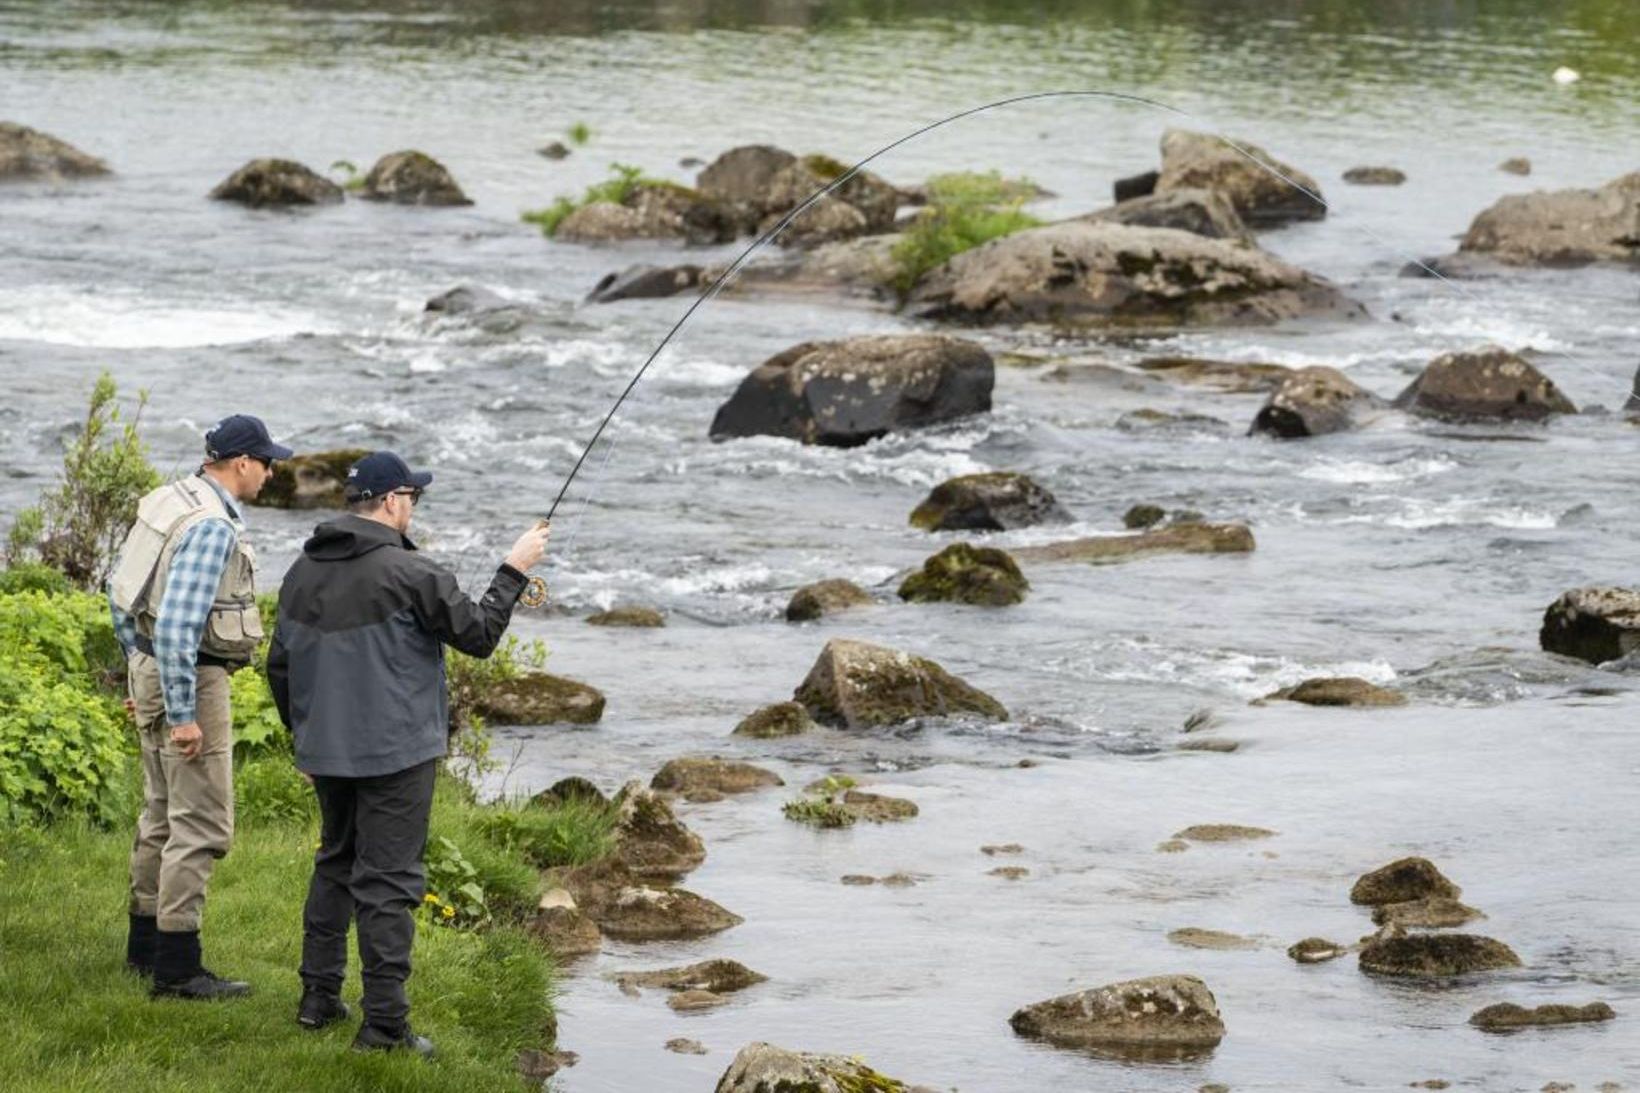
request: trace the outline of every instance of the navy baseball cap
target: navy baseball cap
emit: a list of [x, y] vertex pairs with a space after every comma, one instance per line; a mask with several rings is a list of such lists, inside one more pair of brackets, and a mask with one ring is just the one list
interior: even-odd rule
[[270, 460], [285, 460], [291, 458], [293, 450], [274, 443], [265, 424], [256, 416], [237, 414], [221, 419], [205, 436], [207, 457], [214, 461], [244, 455]]
[[433, 476], [430, 472], [414, 472], [402, 458], [389, 450], [371, 452], [354, 463], [347, 473], [345, 495], [348, 500], [366, 500], [406, 487], [422, 489], [431, 483]]

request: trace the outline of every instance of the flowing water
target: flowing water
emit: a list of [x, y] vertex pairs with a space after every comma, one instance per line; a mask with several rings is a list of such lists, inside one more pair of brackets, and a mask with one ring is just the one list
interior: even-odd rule
[[[583, 4], [51, 4], [0, 2], [0, 113], [107, 157], [118, 173], [104, 182], [0, 189], [0, 514], [10, 515], [47, 484], [97, 371], [152, 393], [142, 424], [162, 467], [187, 469], [204, 426], [227, 411], [253, 410], [299, 449], [389, 445], [439, 476], [417, 519], [425, 544], [473, 582], [548, 502], [609, 401], [686, 304], [678, 299], [595, 307], [580, 302], [598, 276], [632, 262], [680, 260], [661, 244], [601, 251], [548, 243], [517, 215], [601, 178], [614, 161], [687, 182], [678, 160], [758, 141], [854, 160], [931, 119], [996, 97], [1043, 89], [1096, 88], [1152, 96], [1312, 172], [1333, 205], [1329, 219], [1264, 235], [1264, 246], [1342, 285], [1372, 311], [1370, 322], [1189, 334], [1139, 345], [992, 331], [978, 336], [999, 353], [1025, 348], [1042, 363], [1000, 368], [992, 415], [846, 450], [806, 449], [784, 440], [707, 441], [709, 417], [751, 366], [802, 339], [917, 327], [861, 305], [722, 301], [705, 308], [655, 365], [561, 512], [550, 571], [557, 608], [514, 624], [551, 644], [553, 669], [602, 687], [609, 711], [596, 729], [504, 731], [505, 791], [528, 791], [575, 772], [611, 788], [680, 754], [718, 752], [774, 766], [791, 788], [683, 811], [711, 851], [688, 885], [746, 917], [744, 926], [700, 943], [608, 949], [565, 977], [561, 1042], [583, 1057], [556, 1082], [564, 1091], [707, 1089], [745, 1041], [860, 1054], [893, 1075], [960, 1090], [1392, 1089], [1432, 1077], [1483, 1090], [1640, 1081], [1638, 695], [1625, 675], [1566, 667], [1534, 652], [1542, 608], [1569, 586], [1632, 582], [1640, 453], [1620, 413], [1592, 413], [1538, 427], [1458, 429], [1389, 418], [1366, 431], [1295, 444], [1245, 437], [1259, 398], [1112, 381], [1086, 366], [1162, 352], [1337, 367], [1391, 395], [1439, 351], [1493, 343], [1528, 352], [1583, 407], [1620, 408], [1638, 360], [1640, 280], [1620, 269], [1539, 272], [1459, 285], [1396, 276], [1410, 258], [1449, 251], [1472, 216], [1505, 192], [1599, 183], [1640, 166], [1640, 42], [1632, 2], [1532, 3]], [[1031, 472], [1080, 518], [1065, 534], [1109, 532], [1136, 500], [1251, 522], [1259, 543], [1252, 556], [1154, 559], [1115, 567], [1035, 566], [1030, 599], [1010, 610], [890, 606], [800, 627], [779, 618], [793, 588], [832, 575], [883, 588], [949, 538], [912, 531], [906, 513], [944, 477], [991, 468]], [[874, 165], [902, 184], [945, 170], [1004, 168], [1053, 190], [1044, 217], [1105, 205], [1114, 178], [1152, 167], [1167, 115], [1145, 107], [1082, 99], [1016, 106], [935, 131]], [[1349, 941], [1371, 930], [1346, 893], [1358, 873], [1410, 852], [1434, 857], [1526, 963], [1520, 971], [1432, 990], [1372, 980], [1346, 961], [1300, 968], [1281, 949], [1306, 935]], [[726, 735], [755, 706], [785, 698], [830, 636], [860, 637], [929, 655], [1006, 702], [1011, 722], [752, 743]], [[1131, 1064], [1026, 1044], [1005, 1023], [1015, 1007], [1079, 987], [1171, 971], [1200, 974], [1217, 994], [1230, 1033], [1207, 1060], [1173, 1066]], [[298, 213], [253, 212], [204, 200], [211, 186], [253, 155], [360, 163], [408, 146], [446, 162], [476, 204], [456, 211], [348, 205]], [[690, 1018], [616, 990], [607, 972], [730, 955], [771, 977], [727, 1007]], [[782, 820], [778, 804], [816, 775], [839, 768], [919, 803], [911, 824], [818, 833]], [[1408, 708], [1370, 712], [1246, 706], [1249, 699], [1314, 674], [1356, 674], [1412, 693]], [[1611, 1024], [1493, 1038], [1464, 1024], [1481, 1004], [1598, 999], [1620, 1011]], [[423, 315], [426, 298], [462, 282], [488, 287], [520, 305], [506, 323]], [[314, 517], [258, 510], [252, 526], [272, 579], [289, 563]], [[1276, 838], [1158, 855], [1157, 843], [1201, 821], [1268, 826]], [[671, 616], [660, 632], [601, 631], [579, 617], [615, 601], [653, 603]], [[1215, 708], [1236, 754], [1175, 752], [1186, 715]], [[1236, 953], [1180, 949], [1165, 934], [1187, 925], [1246, 933], [1260, 946]], [[1225, 423], [1131, 433], [1114, 422], [1140, 406], [1205, 414]], [[1385, 162], [1411, 176], [1401, 188], [1348, 188], [1340, 171]], [[591, 144], [556, 164], [533, 152], [582, 120]], [[912, 888], [842, 887], [843, 873], [922, 873]], [[670, 1036], [701, 1039], [708, 1056], [666, 1054]], [[1024, 844], [1018, 861], [984, 857], [981, 843]], [[1534, 160], [1527, 180], [1495, 169], [1514, 154]], [[1041, 530], [988, 537], [1004, 547], [1046, 540]], [[988, 871], [1017, 862], [1031, 874], [1012, 882]]]

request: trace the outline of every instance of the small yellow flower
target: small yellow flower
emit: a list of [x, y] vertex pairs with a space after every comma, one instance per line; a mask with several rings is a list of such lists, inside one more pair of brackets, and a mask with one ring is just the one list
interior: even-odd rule
[[446, 920], [454, 917], [456, 913], [454, 906], [445, 905], [442, 910], [442, 915]]
[[424, 902], [434, 904], [438, 904], [440, 901], [436, 895], [432, 893], [427, 893], [424, 897]]

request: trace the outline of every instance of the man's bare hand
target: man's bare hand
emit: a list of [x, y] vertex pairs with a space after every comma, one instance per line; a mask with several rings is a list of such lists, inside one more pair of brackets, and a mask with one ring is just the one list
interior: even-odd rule
[[546, 521], [542, 521], [520, 536], [505, 559], [506, 564], [521, 572], [527, 572], [534, 566], [539, 563], [544, 556], [550, 535], [550, 526]]
[[127, 697], [123, 699], [123, 706], [128, 716], [135, 720], [136, 714], [136, 704], [133, 698]]
[[170, 742], [179, 749], [179, 753], [184, 760], [192, 760], [198, 757], [202, 749], [203, 735], [197, 721], [173, 726], [170, 733]]

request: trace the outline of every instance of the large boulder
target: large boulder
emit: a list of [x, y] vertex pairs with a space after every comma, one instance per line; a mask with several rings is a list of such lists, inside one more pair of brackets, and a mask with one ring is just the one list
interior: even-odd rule
[[995, 369], [990, 353], [972, 341], [935, 335], [877, 335], [833, 341], [803, 343], [774, 356], [750, 373], [716, 414], [709, 432], [713, 439], [766, 435], [790, 437], [808, 444], [842, 447], [856, 446], [898, 429], [926, 426], [990, 410]]
[[1509, 946], [1493, 939], [1477, 935], [1455, 934], [1415, 934], [1402, 937], [1389, 936], [1375, 938], [1364, 945], [1358, 958], [1361, 971], [1384, 976], [1419, 978], [1444, 978], [1491, 970], [1521, 966], [1521, 960]]
[[798, 589], [791, 598], [785, 610], [785, 617], [788, 622], [807, 622], [856, 607], [871, 605], [874, 601], [868, 592], [846, 579], [834, 578], [812, 583]]
[[702, 267], [694, 265], [663, 267], [640, 264], [606, 275], [594, 287], [586, 299], [592, 303], [609, 303], [629, 299], [662, 298], [701, 288], [704, 284]]
[[910, 525], [926, 531], [1008, 530], [1048, 523], [1066, 523], [1073, 518], [1048, 490], [1026, 475], [1012, 472], [987, 472], [956, 477], [940, 484], [911, 512]]
[[1576, 413], [1577, 409], [1547, 376], [1520, 357], [1499, 347], [1480, 351], [1447, 353], [1435, 359], [1395, 400], [1394, 405], [1416, 415], [1447, 420], [1541, 420], [1553, 414]]
[[235, 202], [253, 207], [276, 207], [341, 203], [344, 194], [339, 186], [298, 162], [274, 158], [258, 158], [247, 163], [214, 188], [208, 196], [213, 199]]
[[1379, 686], [1358, 677], [1318, 677], [1305, 680], [1293, 686], [1280, 689], [1266, 696], [1259, 702], [1290, 701], [1313, 706], [1340, 707], [1389, 707], [1405, 705], [1408, 700], [1401, 693]]
[[1163, 134], [1161, 145], [1162, 164], [1155, 193], [1203, 189], [1217, 191], [1229, 201], [1244, 222], [1255, 229], [1278, 226], [1295, 221], [1324, 219], [1327, 209], [1318, 183], [1311, 176], [1278, 160], [1258, 146], [1240, 140], [1233, 142], [1216, 135], [1171, 129]]
[[614, 830], [615, 848], [610, 858], [640, 878], [650, 878], [670, 881], [694, 869], [705, 860], [706, 850], [703, 841], [674, 815], [667, 802], [635, 780], [626, 784], [616, 798], [617, 817]]
[[1587, 587], [1567, 591], [1546, 609], [1539, 636], [1540, 646], [1546, 651], [1574, 657], [1595, 665], [1621, 659], [1640, 647], [1640, 591], [1614, 587]]
[[16, 123], [0, 122], [0, 181], [56, 181], [107, 175], [111, 172], [105, 161], [90, 155], [53, 136]]
[[420, 206], [462, 206], [472, 204], [444, 166], [426, 154], [412, 149], [385, 155], [376, 162], [365, 176], [359, 195], [364, 199]]
[[712, 757], [680, 757], [667, 762], [652, 779], [650, 785], [652, 789], [680, 794], [688, 798], [717, 798], [723, 795], [749, 792], [764, 788], [784, 785], [783, 780], [773, 772], [748, 763]]
[[540, 672], [530, 672], [489, 686], [474, 699], [475, 711], [489, 723], [495, 725], [593, 724], [601, 719], [605, 704], [603, 693], [585, 683]]
[[1210, 1050], [1221, 1041], [1226, 1031], [1213, 995], [1201, 980], [1191, 976], [1161, 976], [1116, 983], [1062, 996], [1019, 1009], [1009, 1020], [1015, 1033], [1062, 1047], [1107, 1050], [1122, 1054], [1146, 1055]]
[[740, 1050], [715, 1087], [715, 1093], [912, 1093], [906, 1083], [879, 1073], [855, 1058], [792, 1052], [767, 1043], [755, 1042]]
[[1339, 370], [1324, 366], [1312, 366], [1296, 370], [1288, 375], [1255, 416], [1250, 432], [1282, 438], [1297, 438], [1323, 435], [1355, 428], [1384, 407], [1384, 401], [1355, 383]]
[[[724, 205], [751, 230], [764, 233], [817, 192], [847, 172], [847, 166], [822, 155], [797, 156], [772, 146], [754, 145], [729, 150], [702, 171], [696, 179], [699, 193]], [[783, 246], [807, 246], [891, 230], [901, 198], [899, 190], [873, 174], [862, 171], [797, 216], [775, 240]]]
[[1187, 522], [1150, 530], [1138, 534], [1095, 536], [1032, 547], [1017, 548], [1013, 553], [1016, 559], [1023, 561], [1081, 562], [1091, 564], [1108, 564], [1161, 554], [1246, 553], [1255, 549], [1255, 541], [1249, 528], [1241, 524], [1219, 524]]
[[1086, 219], [1139, 226], [1177, 229], [1210, 238], [1250, 243], [1252, 238], [1241, 218], [1227, 198], [1216, 191], [1181, 189], [1131, 199], [1088, 215]]
[[1433, 898], [1458, 899], [1462, 890], [1442, 874], [1432, 862], [1422, 857], [1407, 857], [1396, 861], [1362, 876], [1355, 882], [1350, 894], [1351, 902], [1358, 905], [1377, 906]]
[[1063, 326], [1168, 329], [1195, 325], [1264, 324], [1311, 315], [1358, 317], [1364, 312], [1332, 285], [1259, 249], [1174, 229], [1074, 220], [1020, 231], [958, 254], [923, 277], [910, 294], [909, 305], [921, 317], [978, 324], [1044, 322]]
[[1579, 266], [1597, 262], [1640, 263], [1640, 171], [1635, 171], [1595, 189], [1576, 189], [1505, 196], [1475, 218], [1460, 242], [1460, 252], [1482, 253], [1511, 266]]
[[775, 704], [761, 708], [740, 721], [733, 730], [733, 735], [744, 736], [756, 739], [769, 739], [803, 734], [816, 728], [805, 707], [798, 702], [790, 701]]
[[1012, 557], [1000, 549], [956, 543], [925, 560], [921, 569], [910, 574], [897, 590], [901, 599], [910, 602], [949, 602], [992, 607], [1013, 605], [1022, 602], [1030, 585]]
[[345, 449], [326, 452], [305, 453], [277, 463], [268, 482], [251, 504], [262, 507], [305, 510], [310, 509], [340, 509], [345, 505], [344, 488], [349, 468], [369, 452], [362, 449]]
[[553, 234], [555, 240], [587, 244], [603, 244], [642, 239], [666, 239], [708, 244], [732, 240], [737, 233], [737, 225], [725, 222], [722, 208], [686, 187], [661, 181], [645, 181], [635, 185], [621, 202], [605, 201], [592, 202], [578, 208], [560, 221]]
[[892, 725], [924, 717], [966, 715], [1005, 721], [1009, 713], [996, 699], [954, 676], [934, 662], [904, 652], [859, 641], [836, 639], [828, 642], [806, 678], [793, 695], [819, 723], [855, 729]]

